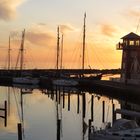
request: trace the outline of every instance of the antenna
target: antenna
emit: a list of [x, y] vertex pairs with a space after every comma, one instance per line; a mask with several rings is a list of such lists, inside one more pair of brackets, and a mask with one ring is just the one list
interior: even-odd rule
[[82, 69], [86, 68], [85, 67], [85, 44], [86, 34], [85, 36], [86, 30], [86, 11], [84, 15], [84, 19], [83, 32], [83, 50], [82, 63]]
[[60, 44], [59, 39], [60, 41], [59, 31], [59, 27], [58, 25], [57, 32], [57, 59], [56, 66], [58, 70], [59, 68], [59, 53], [60, 49], [59, 51], [60, 47]]
[[136, 30], [136, 34], [137, 33], [139, 28], [140, 22], [140, 17], [138, 23]]

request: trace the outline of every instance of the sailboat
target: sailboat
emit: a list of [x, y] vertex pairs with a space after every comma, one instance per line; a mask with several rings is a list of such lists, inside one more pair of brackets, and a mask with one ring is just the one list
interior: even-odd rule
[[13, 84], [27, 84], [34, 85], [39, 83], [39, 79], [38, 78], [34, 78], [30, 76], [23, 76], [22, 71], [23, 71], [23, 67], [24, 59], [23, 61], [24, 55], [24, 44], [25, 32], [25, 28], [24, 31], [22, 33], [22, 37], [20, 49], [20, 77], [14, 77], [13, 80]]
[[[89, 86], [89, 81], [96, 80], [101, 80], [102, 76], [102, 74], [93, 75], [87, 76], [83, 74], [83, 75], [73, 77], [74, 80], [78, 81], [80, 87], [81, 86]], [[84, 18], [83, 33], [83, 38], [82, 53], [82, 70], [86, 69], [85, 68], [85, 51], [86, 47], [85, 49], [86, 45], [86, 13], [84, 14]]]
[[[78, 82], [76, 80], [72, 79], [71, 78], [66, 76], [61, 73], [61, 71], [58, 71], [57, 72], [58, 77], [57, 77], [52, 80], [52, 84], [58, 86], [77, 86], [78, 84]], [[59, 27], [58, 25], [57, 32], [57, 61], [56, 65], [57, 71], [59, 68], [59, 61], [60, 47], [59, 38], [60, 40], [59, 33]], [[61, 46], [62, 44], [61, 49], [61, 60], [60, 67], [62, 70], [62, 59], [63, 51], [62, 53], [63, 49], [63, 36], [62, 34], [62, 39], [61, 44], [62, 42]]]

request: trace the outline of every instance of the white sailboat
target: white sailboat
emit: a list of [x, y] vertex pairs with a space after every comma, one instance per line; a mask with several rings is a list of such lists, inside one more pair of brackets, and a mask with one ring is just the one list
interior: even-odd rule
[[24, 59], [23, 61], [24, 55], [23, 57], [24, 53], [23, 55], [24, 51], [24, 44], [25, 32], [25, 28], [24, 31], [22, 33], [22, 38], [20, 50], [20, 77], [14, 77], [13, 79], [13, 83], [16, 84], [27, 84], [34, 85], [39, 83], [39, 79], [38, 78], [34, 78], [29, 76], [23, 76], [22, 73], [23, 67], [23, 63]]
[[90, 135], [90, 140], [140, 140], [140, 127], [136, 122], [136, 118], [140, 118], [140, 113], [138, 112], [122, 109], [116, 109], [116, 113], [122, 114], [127, 116], [131, 116], [131, 117], [135, 118], [134, 120], [130, 120], [122, 118], [121, 119], [117, 119], [112, 125], [112, 127], [111, 128], [111, 123], [106, 123], [104, 129], [98, 130], [93, 129], [91, 134]]
[[93, 131], [93, 132], [90, 136], [90, 140], [140, 140], [140, 128], [134, 120], [120, 119], [118, 119], [113, 125], [110, 129], [110, 127], [103, 130]]

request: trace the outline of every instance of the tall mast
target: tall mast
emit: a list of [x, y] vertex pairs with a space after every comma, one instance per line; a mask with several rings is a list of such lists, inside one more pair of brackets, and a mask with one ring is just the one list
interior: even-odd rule
[[59, 54], [60, 44], [59, 39], [60, 41], [59, 32], [59, 27], [58, 25], [57, 32], [57, 57], [56, 68], [59, 69]]
[[24, 58], [24, 44], [25, 32], [25, 28], [24, 31], [22, 33], [21, 48], [20, 49], [21, 54], [20, 61], [20, 70], [24, 69], [23, 68]]
[[61, 58], [60, 69], [62, 69], [63, 65], [63, 35], [62, 33], [61, 44]]
[[83, 32], [83, 50], [82, 63], [82, 69], [86, 68], [85, 67], [85, 44], [86, 34], [85, 36], [86, 30], [86, 12], [84, 15], [84, 19]]
[[9, 41], [8, 54], [8, 71], [10, 68], [10, 63], [11, 65], [10, 61], [11, 63], [11, 57], [10, 50], [11, 52], [10, 40], [10, 35], [9, 37]]

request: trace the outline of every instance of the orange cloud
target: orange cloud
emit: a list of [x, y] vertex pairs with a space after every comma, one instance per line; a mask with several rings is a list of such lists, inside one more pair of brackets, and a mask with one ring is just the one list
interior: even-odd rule
[[53, 44], [54, 42], [54, 36], [48, 33], [44, 33], [31, 31], [28, 31], [26, 34], [26, 39], [31, 43], [35, 45], [43, 46], [47, 46]]
[[16, 17], [17, 15], [17, 13], [16, 8], [20, 5], [21, 5], [24, 0], [0, 0], [0, 19], [5, 20], [10, 20]]
[[66, 25], [60, 25], [60, 29], [61, 33], [64, 33], [74, 31], [76, 30], [73, 26], [69, 24], [64, 24]]
[[108, 24], [102, 24], [100, 27], [100, 29], [103, 35], [110, 36], [108, 37], [113, 37], [116, 32], [117, 32], [117, 28], [115, 26]]

